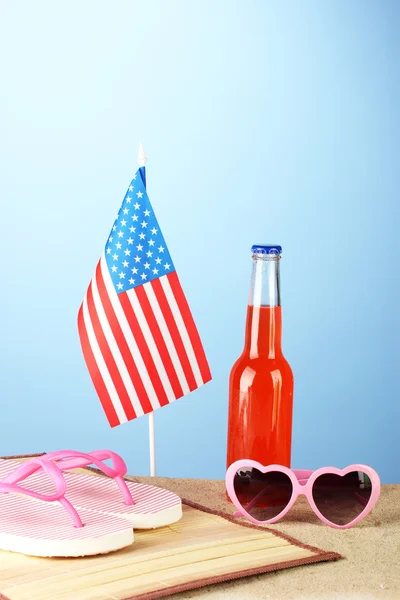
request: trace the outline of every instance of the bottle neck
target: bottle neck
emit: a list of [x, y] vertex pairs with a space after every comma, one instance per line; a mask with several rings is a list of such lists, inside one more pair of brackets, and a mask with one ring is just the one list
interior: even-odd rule
[[273, 358], [282, 354], [281, 345], [281, 339], [282, 325], [280, 299], [280, 255], [261, 255], [253, 254], [253, 260], [250, 293], [246, 328], [245, 349], [253, 359], [262, 356]]

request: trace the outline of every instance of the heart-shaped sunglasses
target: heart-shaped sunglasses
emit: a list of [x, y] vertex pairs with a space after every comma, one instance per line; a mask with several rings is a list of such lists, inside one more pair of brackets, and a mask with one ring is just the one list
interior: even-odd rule
[[244, 516], [253, 522], [259, 524], [271, 524], [285, 516], [300, 495], [305, 495], [311, 507], [320, 520], [329, 526], [341, 529], [352, 527], [368, 514], [377, 502], [380, 492], [380, 482], [378, 474], [370, 467], [365, 465], [351, 465], [342, 470], [332, 467], [321, 468], [315, 471], [293, 470], [281, 465], [270, 465], [266, 467], [255, 461], [245, 459], [234, 462], [228, 469], [226, 475], [226, 485], [227, 493], [238, 510], [234, 516]]

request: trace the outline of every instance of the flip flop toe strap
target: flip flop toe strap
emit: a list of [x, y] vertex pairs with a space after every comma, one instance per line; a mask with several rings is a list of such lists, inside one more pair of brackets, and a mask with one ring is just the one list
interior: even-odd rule
[[[126, 505], [133, 505], [135, 504], [124, 478], [127, 472], [127, 468], [125, 463], [121, 456], [109, 450], [99, 450], [87, 453], [71, 450], [64, 450], [49, 453], [45, 455], [45, 459], [54, 462], [61, 472], [78, 468], [82, 468], [90, 465], [94, 465], [107, 476], [114, 479], [123, 497], [123, 500]], [[40, 469], [39, 465], [34, 463], [33, 459], [23, 464], [18, 471], [21, 475], [24, 478]], [[112, 461], [112, 467], [102, 462], [109, 459]]]
[[[62, 471], [77, 468], [81, 468], [93, 464], [107, 476], [114, 479], [123, 497], [125, 505], [134, 505], [133, 499], [124, 478], [127, 472], [127, 467], [121, 456], [109, 450], [104, 449], [85, 453], [77, 451], [70, 451], [70, 450], [55, 452], [47, 454], [46, 457], [56, 461], [58, 466]], [[102, 462], [109, 459], [112, 461], [112, 467]]]
[[[35, 467], [33, 472], [30, 469], [21, 469], [28, 463], [23, 463], [12, 473], [7, 476], [4, 480], [0, 482], [0, 493], [7, 493], [23, 495], [45, 502], [57, 502], [61, 504], [70, 516], [73, 522], [75, 527], [80, 528], [84, 526], [76, 510], [65, 497], [66, 487], [66, 482], [61, 472], [53, 462], [40, 458], [35, 458], [27, 461], [31, 467]], [[49, 477], [55, 486], [55, 493], [51, 494], [43, 494], [21, 486], [19, 483], [25, 479], [37, 469], [42, 469]]]

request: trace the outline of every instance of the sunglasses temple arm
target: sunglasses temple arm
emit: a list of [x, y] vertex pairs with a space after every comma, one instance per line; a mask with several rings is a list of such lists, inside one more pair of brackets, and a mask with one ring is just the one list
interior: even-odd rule
[[265, 486], [255, 497], [247, 506], [243, 507], [247, 512], [252, 509], [257, 502], [260, 497], [261, 496], [262, 496], [267, 489], [271, 487], [272, 486]]
[[358, 502], [364, 506], [367, 506], [369, 499], [367, 499], [363, 497], [359, 494], [356, 492], [355, 491], [355, 496]]

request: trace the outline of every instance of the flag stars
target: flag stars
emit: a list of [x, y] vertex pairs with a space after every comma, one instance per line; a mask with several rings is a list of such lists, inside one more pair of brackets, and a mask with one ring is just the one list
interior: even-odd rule
[[138, 190], [134, 181], [132, 181], [113, 226], [104, 250], [115, 289], [118, 294], [126, 292], [136, 286], [141, 286], [173, 271], [174, 267], [167, 247], [152, 208], [148, 201], [147, 194], [141, 183]]

